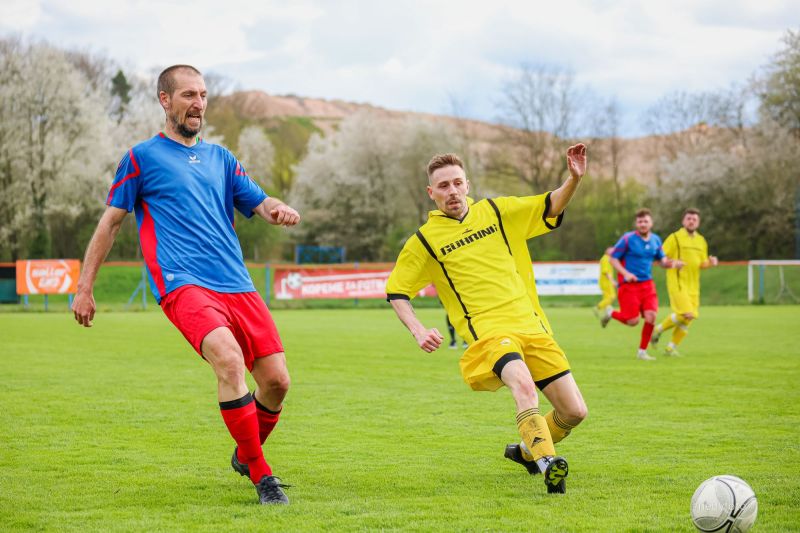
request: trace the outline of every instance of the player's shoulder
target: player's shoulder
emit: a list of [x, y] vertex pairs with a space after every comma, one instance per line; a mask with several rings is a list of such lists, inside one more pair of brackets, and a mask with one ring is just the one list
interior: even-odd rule
[[132, 153], [136, 156], [144, 155], [155, 147], [161, 144], [163, 140], [163, 133], [160, 133], [150, 138], [140, 142], [134, 145], [130, 148], [128, 153]]

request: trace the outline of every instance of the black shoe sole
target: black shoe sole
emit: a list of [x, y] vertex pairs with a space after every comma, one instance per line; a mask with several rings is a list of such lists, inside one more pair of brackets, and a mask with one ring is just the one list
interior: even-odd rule
[[568, 475], [568, 463], [563, 457], [555, 456], [546, 469], [544, 476], [545, 483], [548, 493], [566, 493], [566, 486], [565, 479]]
[[540, 473], [537, 464], [533, 461], [528, 461], [523, 458], [519, 444], [510, 444], [506, 446], [504, 453], [504, 457], [524, 466], [530, 475], [535, 475]]

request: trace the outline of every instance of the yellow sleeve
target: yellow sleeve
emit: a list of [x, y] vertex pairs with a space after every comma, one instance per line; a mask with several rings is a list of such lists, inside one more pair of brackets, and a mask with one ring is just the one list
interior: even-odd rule
[[398, 299], [404, 299], [409, 300], [414, 298], [420, 290], [432, 283], [432, 279], [427, 268], [427, 263], [430, 258], [416, 235], [412, 235], [406, 242], [387, 281], [386, 289], [387, 295], [387, 300]]
[[613, 274], [613, 269], [610, 263], [610, 257], [604, 254], [601, 258], [600, 263], [600, 274], [602, 275], [609, 274]]
[[701, 236], [703, 240], [702, 243], [702, 253], [701, 264], [702, 264], [706, 263], [709, 259], [708, 248], [707, 242], [704, 237]]
[[671, 233], [667, 238], [662, 245], [663, 250], [666, 256], [672, 259], [677, 258], [677, 238], [675, 233]]
[[498, 208], [505, 227], [506, 232], [516, 235], [522, 235], [526, 240], [549, 232], [560, 226], [564, 213], [556, 217], [545, 217], [550, 207], [550, 191], [548, 193], [534, 196], [516, 197], [503, 197], [492, 200]]

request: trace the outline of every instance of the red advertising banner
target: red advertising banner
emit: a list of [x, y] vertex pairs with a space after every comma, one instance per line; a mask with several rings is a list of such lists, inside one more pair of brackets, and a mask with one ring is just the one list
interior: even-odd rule
[[17, 294], [74, 294], [77, 289], [77, 284], [80, 273], [80, 260], [21, 260], [16, 262], [16, 286]]
[[[385, 286], [391, 270], [339, 269], [318, 268], [308, 269], [282, 269], [275, 270], [273, 287], [275, 298], [280, 300], [301, 299], [319, 299], [386, 298]], [[432, 285], [420, 291], [419, 296], [436, 296], [436, 291]]]

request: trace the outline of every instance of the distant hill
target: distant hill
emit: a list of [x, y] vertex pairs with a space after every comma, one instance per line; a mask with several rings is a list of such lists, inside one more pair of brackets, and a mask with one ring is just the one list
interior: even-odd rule
[[[370, 104], [287, 95], [273, 95], [257, 90], [237, 92], [218, 98], [210, 108], [209, 122], [216, 127], [221, 115], [227, 116], [229, 121], [234, 117], [243, 122], [269, 123], [273, 121], [294, 118], [306, 120], [325, 135], [332, 132], [340, 121], [353, 114], [365, 110], [380, 116], [399, 119], [414, 117], [424, 120], [449, 122], [459, 128], [472, 143], [480, 154], [486, 154], [492, 147], [504, 142], [509, 128], [500, 124], [433, 114], [391, 110]], [[655, 179], [658, 156], [658, 139], [651, 137], [621, 140], [621, 157], [618, 167], [619, 176], [625, 179], [633, 179], [642, 183], [652, 183]], [[598, 148], [597, 157], [590, 160], [590, 172], [610, 176], [612, 171], [606, 157], [600, 157], [599, 145], [604, 140], [580, 139], [589, 146], [591, 157], [593, 144]], [[222, 134], [227, 133], [223, 126]]]

